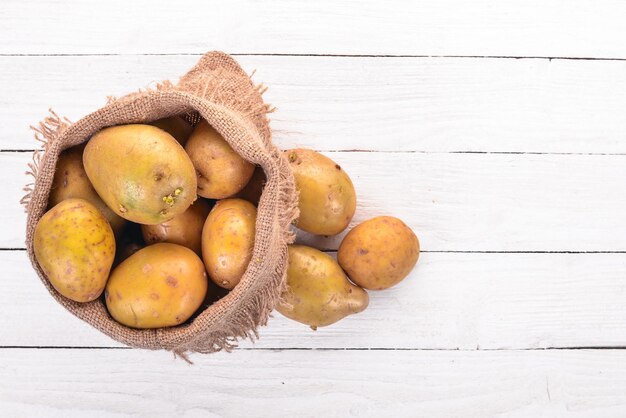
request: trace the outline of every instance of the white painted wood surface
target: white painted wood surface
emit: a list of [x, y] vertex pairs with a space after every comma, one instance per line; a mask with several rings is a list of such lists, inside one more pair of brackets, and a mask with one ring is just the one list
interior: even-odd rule
[[[277, 145], [284, 147], [302, 146], [323, 150], [372, 150], [438, 152], [469, 151], [579, 153], [626, 153], [626, 120], [623, 116], [623, 99], [626, 95], [626, 61], [547, 60], [539, 59], [376, 58], [276, 56], [237, 56], [238, 61], [250, 72], [256, 70], [255, 81], [265, 83], [269, 88], [264, 98], [279, 109], [271, 115]], [[111, 56], [92, 56], [0, 57], [0, 91], [0, 113], [13, 115], [11, 122], [0, 131], [0, 149], [31, 149], [36, 145], [27, 127], [43, 118], [50, 106], [73, 120], [80, 119], [88, 110], [100, 107], [107, 95], [122, 95], [164, 79], [175, 80], [192, 66], [199, 57], [194, 55], [156, 56], [115, 55]], [[45, 79], [45, 88], [32, 81]]]
[[[0, 415], [14, 416], [403, 416], [622, 417], [626, 415], [626, 194], [626, 57], [625, 2], [616, 1], [446, 1], [190, 2], [107, 1], [7, 0], [0, 7], [0, 175], [2, 182], [0, 252]], [[176, 79], [210, 48], [234, 53], [247, 71], [257, 70], [255, 80], [270, 86], [265, 99], [279, 108], [272, 116], [276, 142], [283, 148], [302, 146], [324, 150], [352, 175], [360, 199], [356, 222], [381, 213], [398, 215], [417, 231], [424, 251], [416, 270], [399, 287], [372, 294], [369, 310], [316, 332], [275, 314], [255, 345], [245, 341], [233, 354], [193, 355], [194, 367], [165, 353], [127, 350], [70, 315], [51, 299], [29, 265], [23, 248], [25, 215], [18, 203], [26, 177], [22, 175], [34, 142], [27, 126], [41, 120], [49, 106], [74, 120], [103, 104], [107, 95], [121, 95], [163, 79]], [[339, 240], [299, 237], [334, 250]]]
[[196, 364], [191, 366], [175, 360], [167, 353], [135, 352], [128, 350], [8, 350], [3, 351], [0, 385], [0, 404], [11, 410], [22, 411], [24, 416], [67, 417], [101, 416], [202, 417], [232, 416], [345, 417], [415, 416], [440, 417], [494, 416], [519, 417], [621, 417], [626, 406], [626, 354], [621, 351], [600, 352], [596, 350], [536, 351], [290, 351], [240, 351], [209, 356], [195, 356]]
[[226, 3], [214, 0], [189, 0], [183, 4], [168, 2], [111, 0], [107, 1], [53, 0], [24, 2], [20, 0], [3, 0], [0, 31], [0, 54], [138, 54], [203, 53], [209, 49], [221, 49], [231, 53], [282, 54], [331, 54], [509, 56], [552, 56], [623, 58], [626, 54], [623, 26], [626, 4], [619, 0], [554, 0], [550, 1], [480, 0], [465, 2], [454, 0], [421, 1], [389, 0], [384, 2], [323, 0], [314, 2], [273, 0], [260, 2], [237, 0]]

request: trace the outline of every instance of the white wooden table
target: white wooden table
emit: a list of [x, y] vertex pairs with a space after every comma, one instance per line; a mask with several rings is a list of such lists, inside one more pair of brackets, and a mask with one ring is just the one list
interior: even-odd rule
[[[0, 416], [270, 416], [407, 416], [624, 417], [626, 410], [626, 6], [622, 1], [537, 0], [413, 1], [356, 2], [345, 0], [303, 2], [205, 1], [169, 2], [109, 0], [105, 1], [3, 0], [0, 9], [0, 177], [2, 182], [0, 252]], [[420, 236], [423, 252], [415, 272], [397, 288], [372, 294], [368, 311], [316, 332], [276, 315], [255, 345], [245, 341], [233, 354], [192, 355], [193, 367], [167, 353], [128, 350], [71, 316], [52, 300], [31, 269], [24, 250], [25, 215], [18, 203], [26, 178], [23, 173], [35, 144], [27, 127], [44, 117], [49, 106], [74, 120], [104, 104], [107, 95], [120, 95], [165, 78], [174, 79], [190, 68], [202, 53], [216, 48], [234, 54], [244, 68], [270, 87], [265, 98], [279, 108], [272, 119], [276, 142], [283, 148], [303, 146], [319, 149], [341, 164], [352, 177], [360, 199], [355, 223], [377, 214], [392, 214], [405, 220]], [[337, 239], [316, 243], [336, 250]]]

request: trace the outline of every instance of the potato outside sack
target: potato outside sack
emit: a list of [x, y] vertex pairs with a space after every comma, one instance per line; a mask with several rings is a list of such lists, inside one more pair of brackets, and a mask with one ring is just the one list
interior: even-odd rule
[[367, 308], [369, 301], [368, 292], [351, 283], [335, 260], [328, 255], [314, 248], [300, 245], [290, 245], [287, 275], [287, 290], [282, 294], [282, 299], [276, 308], [283, 316], [308, 325], [314, 329], [332, 324], [347, 316], [361, 312]]
[[365, 221], [354, 228], [346, 235], [339, 248], [337, 256], [339, 263], [353, 282], [364, 288], [372, 290], [379, 290], [386, 289], [397, 284], [407, 276], [416, 264], [419, 257], [420, 248], [418, 239], [414, 232], [399, 219], [387, 216], [382, 216]]
[[351, 180], [344, 170], [330, 158], [311, 150], [305, 149], [295, 149], [285, 151], [296, 181], [296, 187], [299, 192], [299, 203], [300, 215], [296, 224], [298, 228], [311, 233], [321, 235], [334, 235], [343, 231], [349, 224], [356, 210], [356, 194]]

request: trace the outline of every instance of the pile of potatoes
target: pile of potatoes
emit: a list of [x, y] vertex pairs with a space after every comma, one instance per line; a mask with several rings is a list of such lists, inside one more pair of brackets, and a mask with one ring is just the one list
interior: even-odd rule
[[[169, 327], [181, 324], [237, 286], [250, 261], [254, 244], [257, 210], [265, 179], [263, 171], [238, 155], [205, 120], [192, 127], [182, 118], [175, 116], [148, 124], [123, 125], [106, 128], [95, 134], [86, 144], [66, 150], [60, 155], [49, 198], [49, 208], [35, 228], [34, 249], [37, 261], [52, 285], [60, 294], [76, 302], [90, 302], [102, 297], [112, 318], [126, 326], [139, 329]], [[315, 328], [328, 325], [366, 308], [369, 300], [366, 290], [379, 290], [391, 287], [406, 277], [416, 263], [419, 255], [419, 243], [415, 234], [401, 220], [385, 216], [371, 219], [353, 228], [342, 241], [335, 259], [314, 247], [290, 245], [286, 289], [277, 308], [284, 316]], [[332, 160], [312, 150], [295, 149], [285, 151], [285, 156], [293, 170], [299, 195], [300, 215], [295, 225], [302, 230], [324, 236], [339, 234], [349, 226], [356, 209], [356, 194], [351, 180], [344, 170]]]

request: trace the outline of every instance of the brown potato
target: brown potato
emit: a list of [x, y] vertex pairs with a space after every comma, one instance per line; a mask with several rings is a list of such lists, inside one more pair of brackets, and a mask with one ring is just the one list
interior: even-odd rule
[[349, 224], [356, 210], [356, 194], [351, 180], [344, 170], [332, 160], [322, 154], [306, 149], [295, 149], [285, 151], [294, 174], [297, 188], [299, 192], [299, 203], [300, 215], [296, 223], [298, 228], [311, 233], [321, 235], [334, 235], [343, 231]]
[[232, 196], [244, 188], [252, 176], [255, 166], [236, 153], [217, 131], [203, 119], [195, 128], [185, 147], [195, 168], [197, 176], [198, 194], [203, 197], [213, 199], [220, 199]]
[[194, 128], [188, 123], [180, 116], [172, 116], [167, 118], [161, 119], [150, 123], [150, 125], [155, 126], [165, 131], [171, 135], [183, 146], [185, 145]]
[[415, 265], [419, 257], [420, 248], [418, 239], [414, 232], [399, 219], [387, 216], [382, 216], [365, 221], [354, 228], [345, 236], [338, 250], [338, 262], [354, 283], [366, 289], [377, 290], [386, 289], [398, 283], [408, 275]]
[[84, 199], [66, 199], [44, 214], [36, 226], [33, 244], [36, 259], [52, 285], [60, 294], [77, 302], [87, 302], [97, 299], [104, 289], [115, 255], [115, 239], [111, 227], [101, 212], [93, 205]]
[[227, 289], [233, 289], [239, 282], [246, 270], [251, 258], [254, 245], [256, 218], [257, 212], [255, 206], [246, 200], [232, 198], [218, 201], [207, 218], [202, 233], [202, 255], [208, 274], [213, 281], [220, 286]]
[[64, 200], [72, 198], [78, 198], [86, 200], [101, 211], [111, 226], [115, 235], [118, 237], [126, 221], [126, 220], [119, 216], [107, 206], [96, 192], [88, 178], [84, 168], [82, 160], [84, 145], [80, 145], [69, 149], [61, 153], [58, 160], [54, 178], [49, 197], [49, 206], [53, 207]]
[[83, 156], [85, 170], [95, 189], [106, 204], [120, 216], [133, 222], [144, 224], [156, 224], [164, 222], [185, 211], [196, 198], [196, 179], [193, 165], [181, 145], [168, 133], [158, 128], [148, 125], [133, 124], [116, 126], [103, 129], [92, 137], [87, 143]]
[[261, 166], [257, 166], [254, 171], [252, 176], [247, 185], [238, 193], [234, 197], [240, 198], [246, 200], [250, 202], [256, 206], [258, 206], [265, 184], [267, 179], [264, 171]]
[[144, 248], [132, 255], [113, 270], [106, 287], [105, 296], [106, 305], [112, 317], [121, 324], [134, 328], [158, 328], [178, 325], [190, 318], [203, 302], [207, 291], [207, 277], [201, 260], [193, 251], [180, 245], [168, 243], [159, 243]]
[[281, 302], [275, 307], [283, 316], [308, 325], [314, 329], [332, 324], [349, 315], [361, 312], [368, 306], [369, 298], [366, 291], [350, 283], [344, 272], [332, 257], [314, 248], [298, 245], [290, 245], [287, 275], [287, 290], [283, 293]]
[[201, 255], [201, 250], [202, 230], [206, 219], [211, 209], [211, 207], [207, 201], [202, 199], [198, 199], [184, 212], [165, 222], [157, 225], [141, 225], [141, 229], [143, 237], [146, 243], [151, 244], [159, 242], [168, 242], [182, 245]]

